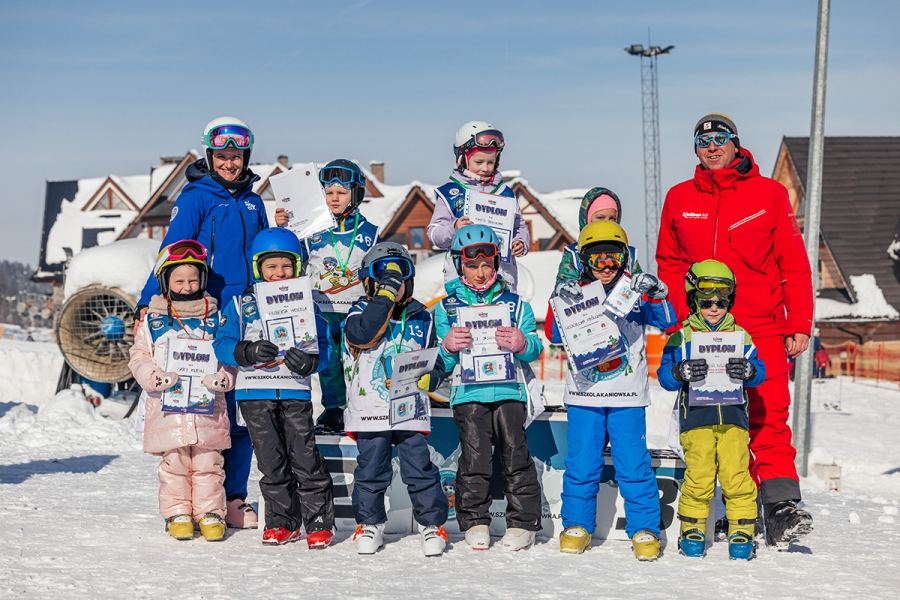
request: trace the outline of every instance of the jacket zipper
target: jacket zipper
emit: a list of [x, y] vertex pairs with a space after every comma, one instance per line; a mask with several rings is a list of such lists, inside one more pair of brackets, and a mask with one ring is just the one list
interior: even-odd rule
[[242, 250], [245, 266], [245, 272], [247, 276], [246, 281], [253, 281], [250, 265], [247, 256], [247, 236], [245, 220], [242, 212], [240, 208], [240, 204], [237, 198], [234, 199], [236, 203], [242, 226], [243, 239]]
[[713, 258], [716, 258], [718, 228], [720, 209], [721, 199], [721, 195], [717, 186], [713, 183], [713, 190], [717, 200], [716, 211], [715, 225], [714, 234], [714, 239]]
[[211, 234], [210, 251], [210, 269], [212, 269], [214, 262], [215, 239], [216, 219], [215, 215], [213, 215], [212, 218]]

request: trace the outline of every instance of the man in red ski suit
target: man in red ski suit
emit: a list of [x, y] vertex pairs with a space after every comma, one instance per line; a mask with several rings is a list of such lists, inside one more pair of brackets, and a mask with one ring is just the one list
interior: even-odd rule
[[740, 146], [735, 123], [725, 115], [714, 113], [704, 116], [695, 126], [695, 151], [700, 162], [692, 178], [669, 189], [663, 206], [656, 256], [659, 277], [670, 289], [670, 299], [681, 321], [689, 315], [683, 281], [691, 264], [711, 258], [725, 263], [733, 270], [739, 292], [732, 311], [737, 322], [750, 333], [766, 366], [766, 379], [760, 386], [747, 390], [750, 401], [750, 472], [759, 487], [759, 497], [764, 507], [767, 542], [771, 545], [787, 542], [812, 529], [811, 516], [795, 505], [801, 497], [790, 428], [787, 423], [790, 400], [787, 356], [796, 357], [807, 349], [812, 328], [813, 295], [810, 265], [786, 189], [775, 180], [762, 176], [750, 152]]

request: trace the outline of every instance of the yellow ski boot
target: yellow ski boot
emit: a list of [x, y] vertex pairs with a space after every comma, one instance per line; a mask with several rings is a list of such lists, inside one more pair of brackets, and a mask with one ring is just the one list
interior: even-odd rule
[[585, 528], [575, 525], [571, 525], [564, 530], [559, 538], [560, 548], [560, 552], [571, 554], [580, 554], [591, 548], [591, 535]]
[[193, 539], [194, 529], [194, 524], [190, 515], [183, 514], [174, 516], [166, 519], [166, 531], [174, 538], [178, 540], [188, 540]]
[[633, 548], [635, 556], [639, 561], [654, 561], [658, 559], [660, 548], [660, 543], [659, 538], [654, 532], [645, 529], [637, 532], [632, 538]]
[[201, 534], [206, 541], [221, 541], [225, 537], [226, 525], [223, 519], [214, 513], [206, 513], [199, 522], [199, 526]]

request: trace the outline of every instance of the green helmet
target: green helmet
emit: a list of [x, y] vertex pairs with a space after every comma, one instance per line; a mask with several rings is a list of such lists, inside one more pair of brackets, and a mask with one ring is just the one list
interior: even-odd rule
[[719, 261], [710, 259], [701, 262], [695, 263], [688, 270], [685, 281], [685, 287], [689, 306], [693, 304], [693, 299], [698, 296], [705, 297], [717, 296], [727, 298], [732, 306], [735, 298], [736, 280], [731, 268]]

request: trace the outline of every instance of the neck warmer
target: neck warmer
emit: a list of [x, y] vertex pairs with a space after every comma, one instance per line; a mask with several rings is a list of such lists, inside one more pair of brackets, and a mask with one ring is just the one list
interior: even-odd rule
[[460, 277], [461, 282], [467, 287], [477, 293], [481, 293], [486, 291], [492, 287], [497, 280], [497, 271], [494, 271], [493, 275], [483, 286], [478, 286], [471, 282], [464, 276]]
[[[215, 298], [204, 293], [204, 297], [194, 300], [184, 301], [180, 301], [172, 299], [171, 303], [181, 318], [202, 318], [207, 314], [214, 314], [218, 309], [218, 305]], [[153, 313], [168, 314], [170, 301], [160, 295], [154, 295], [151, 299], [149, 305], [149, 312]]]

